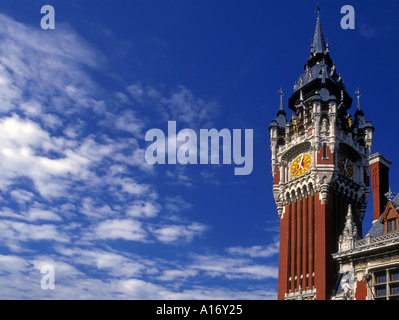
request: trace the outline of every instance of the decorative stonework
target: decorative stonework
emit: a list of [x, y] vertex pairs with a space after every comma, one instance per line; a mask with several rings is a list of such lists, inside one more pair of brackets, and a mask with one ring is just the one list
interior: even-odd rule
[[314, 300], [316, 296], [316, 290], [315, 288], [308, 290], [302, 290], [301, 287], [298, 291], [286, 293], [285, 295], [285, 299], [288, 300]]
[[345, 250], [340, 251], [337, 253], [333, 254], [333, 257], [336, 258], [348, 255], [349, 254], [353, 254], [368, 251], [374, 250], [382, 247], [386, 247], [390, 245], [399, 245], [399, 232], [393, 232], [391, 233], [385, 234], [377, 237], [373, 237], [369, 235], [362, 239], [360, 239], [354, 242], [353, 248]]
[[353, 206], [349, 205], [348, 212], [344, 229], [342, 234], [339, 238], [338, 247], [338, 252], [346, 251], [349, 250], [353, 250], [355, 247], [355, 243], [359, 238], [357, 231], [357, 228], [353, 221], [352, 211], [352, 207]]

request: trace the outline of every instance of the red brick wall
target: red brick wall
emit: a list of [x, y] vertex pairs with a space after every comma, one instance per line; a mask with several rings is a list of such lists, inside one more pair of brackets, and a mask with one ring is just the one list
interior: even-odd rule
[[367, 280], [366, 282], [365, 280], [361, 282], [357, 282], [355, 294], [355, 299], [358, 300], [366, 300], [367, 294]]
[[389, 168], [380, 162], [375, 162], [370, 165], [371, 173], [371, 185], [373, 197], [373, 218], [374, 220], [378, 219], [384, 210], [387, 203], [387, 200], [385, 196], [389, 189]]
[[[334, 164], [334, 154], [331, 152], [329, 147], [327, 146], [329, 145], [322, 145], [318, 153], [317, 154], [317, 164]], [[324, 156], [325, 154], [325, 158]]]
[[[336, 265], [331, 255], [332, 253], [336, 252], [336, 243], [338, 239], [338, 233], [342, 232], [340, 225], [343, 223], [344, 212], [347, 204], [340, 198], [330, 194], [327, 203], [321, 203], [319, 193], [286, 205], [280, 224], [280, 241], [279, 264], [278, 293], [278, 299], [284, 299], [285, 293], [297, 291], [300, 285], [303, 290], [316, 288], [316, 300], [329, 300], [336, 281]], [[338, 219], [338, 215], [343, 215]]]
[[273, 184], [275, 185], [280, 183], [280, 171], [278, 167], [273, 177]]
[[314, 281], [312, 275], [314, 271], [314, 259], [315, 255], [314, 250], [315, 243], [314, 236], [314, 215], [315, 213], [314, 208], [315, 196], [309, 196], [285, 206], [285, 211], [280, 222], [280, 240], [279, 263], [278, 294], [278, 300], [284, 299], [285, 293], [297, 291], [300, 286], [304, 290], [313, 288]]
[[326, 289], [326, 270], [327, 266], [326, 247], [327, 243], [326, 234], [326, 224], [327, 220], [326, 213], [326, 204], [322, 204], [319, 198], [319, 194], [316, 194], [315, 209], [315, 219], [314, 223], [315, 233], [315, 259], [314, 264], [315, 273], [314, 284], [317, 292], [316, 299], [319, 300], [327, 300]]
[[288, 290], [288, 282], [290, 262], [290, 230], [291, 210], [291, 205], [285, 205], [285, 212], [280, 222], [280, 232], [279, 255], [279, 263], [278, 286], [278, 300], [284, 300], [285, 294]]

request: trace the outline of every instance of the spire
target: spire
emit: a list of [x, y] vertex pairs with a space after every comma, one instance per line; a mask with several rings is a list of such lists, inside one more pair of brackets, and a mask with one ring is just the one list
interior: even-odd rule
[[282, 88], [282, 86], [279, 91], [280, 97], [280, 102], [279, 111], [284, 111], [283, 106], [283, 100], [284, 92]]
[[[316, 24], [311, 42], [311, 47], [310, 54], [304, 66], [304, 71], [295, 83], [294, 90], [294, 94], [288, 99], [288, 108], [299, 114], [300, 108], [302, 108], [301, 99], [309, 99], [309, 97], [320, 98], [325, 101], [331, 98], [337, 98], [337, 100], [341, 97], [338, 108], [339, 112], [343, 114], [351, 107], [352, 99], [345, 90], [345, 85], [339, 73], [337, 73], [335, 65], [330, 56], [329, 47], [325, 38], [322, 28], [320, 7], [317, 3], [317, 9], [315, 13], [316, 17]], [[315, 95], [316, 91], [323, 94], [319, 95]]]
[[283, 89], [281, 87], [280, 90], [278, 92], [280, 96], [280, 100], [279, 111], [278, 110], [277, 116], [283, 115], [285, 119], [286, 113], [284, 110], [283, 101], [284, 92], [285, 93]]
[[324, 37], [321, 25], [321, 19], [320, 8], [318, 4], [317, 7], [317, 18], [315, 31], [311, 48], [311, 53], [315, 54], [319, 53], [323, 53], [325, 52], [327, 48]]
[[280, 88], [279, 92], [278, 90], [280, 97], [280, 102], [279, 109], [277, 113], [277, 116], [276, 121], [279, 127], [281, 128], [285, 128], [287, 122], [286, 117], [286, 112], [284, 111], [283, 100], [284, 92], [282, 88]]
[[357, 109], [355, 113], [355, 117], [360, 119], [355, 121], [357, 123], [361, 126], [365, 123], [364, 113], [361, 109], [360, 100], [361, 92], [358, 87], [358, 89], [355, 92], [355, 93], [357, 97]]
[[355, 93], [357, 97], [357, 110], [359, 111], [361, 110], [360, 101], [361, 91], [360, 93], [359, 87], [355, 92]]

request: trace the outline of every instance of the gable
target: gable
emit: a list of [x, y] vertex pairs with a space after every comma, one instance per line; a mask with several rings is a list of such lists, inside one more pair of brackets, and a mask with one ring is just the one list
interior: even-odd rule
[[385, 223], [386, 221], [387, 220], [399, 217], [399, 215], [395, 207], [391, 201], [388, 201], [388, 202], [383, 213], [382, 213], [380, 221], [381, 223]]
[[397, 210], [394, 205], [391, 201], [388, 201], [384, 211], [381, 216], [380, 223], [384, 224], [385, 228], [385, 233], [396, 231], [398, 230], [399, 222], [399, 215]]

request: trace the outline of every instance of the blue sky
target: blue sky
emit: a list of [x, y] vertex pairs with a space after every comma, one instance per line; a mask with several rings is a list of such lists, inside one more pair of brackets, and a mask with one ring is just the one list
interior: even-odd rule
[[[285, 90], [285, 105], [308, 57], [315, 24], [316, 1], [145, 0], [49, 1], [15, 0], [0, 3], [0, 206], [0, 298], [23, 299], [49, 298], [60, 299], [276, 299], [277, 285], [279, 222], [273, 198], [268, 127], [278, 110], [280, 86]], [[395, 0], [374, 1], [322, 1], [320, 3], [324, 35], [329, 41], [331, 56], [352, 97], [358, 86], [362, 92], [361, 104], [366, 116], [376, 128], [372, 151], [381, 153], [393, 162], [390, 173], [392, 191], [399, 192], [397, 160], [399, 156], [396, 145], [398, 110], [396, 106], [399, 66], [397, 59], [399, 48], [398, 4]], [[251, 175], [235, 176], [233, 165], [148, 165], [143, 156], [148, 143], [143, 138], [149, 129], [159, 128], [166, 132], [168, 119], [176, 121], [178, 130], [185, 128], [254, 129], [254, 166]], [[40, 29], [40, 8], [46, 4], [54, 5], [56, 15], [56, 30]], [[340, 8], [346, 4], [354, 5], [356, 21], [355, 30], [342, 30]], [[55, 271], [55, 290], [43, 290], [40, 285], [43, 265], [52, 265]], [[366, 231], [371, 220], [370, 201], [365, 219]]]

